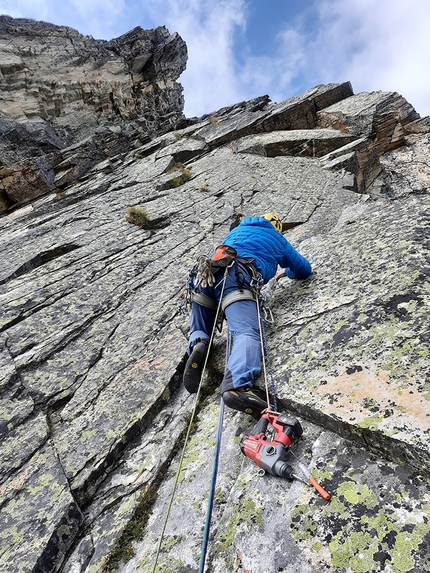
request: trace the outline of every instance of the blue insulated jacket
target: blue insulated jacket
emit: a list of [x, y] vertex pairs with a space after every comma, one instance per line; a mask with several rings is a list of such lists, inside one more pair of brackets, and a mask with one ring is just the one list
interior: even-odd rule
[[265, 282], [271, 279], [276, 274], [278, 263], [284, 270], [287, 277], [294, 279], [303, 279], [309, 276], [312, 272], [311, 264], [300, 254], [293, 247], [274, 227], [271, 222], [263, 217], [247, 217], [235, 228], [228, 234], [223, 243], [237, 250], [238, 257], [246, 259], [254, 258], [254, 264], [261, 273]]

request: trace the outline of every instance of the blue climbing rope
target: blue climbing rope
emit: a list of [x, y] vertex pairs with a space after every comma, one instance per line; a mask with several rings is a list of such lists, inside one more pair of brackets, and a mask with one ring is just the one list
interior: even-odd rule
[[[212, 474], [207, 508], [204, 532], [199, 567], [199, 573], [203, 573], [205, 564], [208, 544], [210, 531], [210, 527], [213, 510], [216, 487], [216, 483], [218, 472], [219, 458], [221, 446], [224, 412], [224, 403], [222, 397], [221, 398], [220, 412], [216, 437], [216, 446], [214, 456]], [[226, 368], [231, 345], [231, 339], [228, 329], [227, 331], [226, 354]]]
[[[194, 405], [186, 433], [177, 471], [165, 518], [157, 547], [152, 573], [155, 573], [158, 566], [158, 561], [165, 532], [166, 527], [172, 506], [174, 497], [179, 480], [179, 476], [182, 469], [185, 451], [187, 446], [193, 422], [196, 416], [199, 397], [204, 373], [206, 369], [209, 353], [208, 351], [205, 360], [199, 385], [195, 396]], [[217, 325], [217, 320], [221, 307], [221, 303], [228, 272], [228, 266], [224, 273], [220, 298], [217, 308], [209, 344], [209, 348], [212, 343]]]
[[224, 403], [221, 397], [221, 402], [218, 427], [217, 431], [215, 455], [214, 455], [212, 475], [205, 523], [205, 527], [203, 537], [202, 547], [199, 566], [199, 573], [203, 573], [206, 557], [209, 538], [211, 520], [212, 516], [215, 495], [216, 481], [218, 472], [219, 456], [221, 443], [224, 412]]

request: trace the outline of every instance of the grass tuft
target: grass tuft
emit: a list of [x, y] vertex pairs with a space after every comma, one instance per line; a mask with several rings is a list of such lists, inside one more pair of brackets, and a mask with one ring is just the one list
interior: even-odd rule
[[171, 188], [176, 188], [183, 184], [191, 179], [191, 171], [181, 163], [179, 161], [168, 173], [173, 173], [177, 171], [181, 171], [181, 175], [170, 180], [170, 184]]
[[151, 226], [151, 221], [148, 215], [145, 210], [135, 207], [131, 207], [128, 211], [126, 216], [126, 220], [131, 223], [141, 228], [145, 229], [149, 229]]

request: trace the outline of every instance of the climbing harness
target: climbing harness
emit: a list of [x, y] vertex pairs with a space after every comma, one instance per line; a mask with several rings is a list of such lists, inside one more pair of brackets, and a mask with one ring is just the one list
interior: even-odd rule
[[255, 301], [255, 295], [251, 290], [247, 289], [243, 289], [241, 290], [236, 290], [231, 292], [225, 296], [222, 302], [222, 309], [224, 312], [227, 307], [235, 302], [242, 300], [250, 300]]
[[[189, 270], [188, 282], [185, 291], [181, 296], [180, 312], [188, 311], [194, 302], [202, 306], [213, 310], [217, 309], [217, 303], [209, 296], [201, 291], [199, 287], [205, 288], [212, 287], [216, 289], [220, 283], [216, 284], [215, 275], [221, 269], [229, 268], [234, 266], [239, 288], [222, 298], [221, 307], [222, 312], [217, 321], [218, 330], [221, 331], [222, 323], [225, 317], [224, 313], [226, 308], [233, 303], [242, 300], [256, 300], [256, 291], [263, 283], [262, 277], [253, 264], [253, 259], [237, 258], [235, 249], [225, 245], [220, 245], [215, 251], [211, 258], [204, 255], [200, 256], [193, 268]], [[252, 280], [249, 288], [244, 287], [244, 281], [240, 277], [246, 273]], [[273, 316], [269, 310], [267, 304], [263, 303], [265, 317], [269, 317], [269, 321], [273, 321]]]
[[191, 302], [195, 302], [200, 305], [211, 309], [216, 309], [217, 305], [215, 301], [210, 297], [201, 292], [192, 290], [190, 294], [190, 298]]

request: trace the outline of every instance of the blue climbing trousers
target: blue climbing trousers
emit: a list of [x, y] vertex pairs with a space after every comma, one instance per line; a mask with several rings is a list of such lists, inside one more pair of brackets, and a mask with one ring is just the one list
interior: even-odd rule
[[[261, 371], [261, 349], [259, 323], [256, 301], [251, 300], [240, 300], [228, 305], [225, 311], [228, 327], [232, 340], [232, 346], [221, 387], [221, 394], [226, 391], [241, 387], [252, 388], [253, 380]], [[206, 340], [209, 342], [213, 328], [216, 315], [216, 309], [211, 309], [194, 302], [191, 307], [190, 326], [190, 336], [188, 348], [189, 355], [196, 339]], [[229, 268], [223, 293], [223, 298], [230, 293], [241, 288], [249, 289], [251, 278], [247, 273], [239, 270], [234, 265]], [[217, 282], [213, 287], [199, 288], [198, 290], [215, 301], [218, 305], [221, 296], [224, 273], [221, 269], [215, 276]]]

